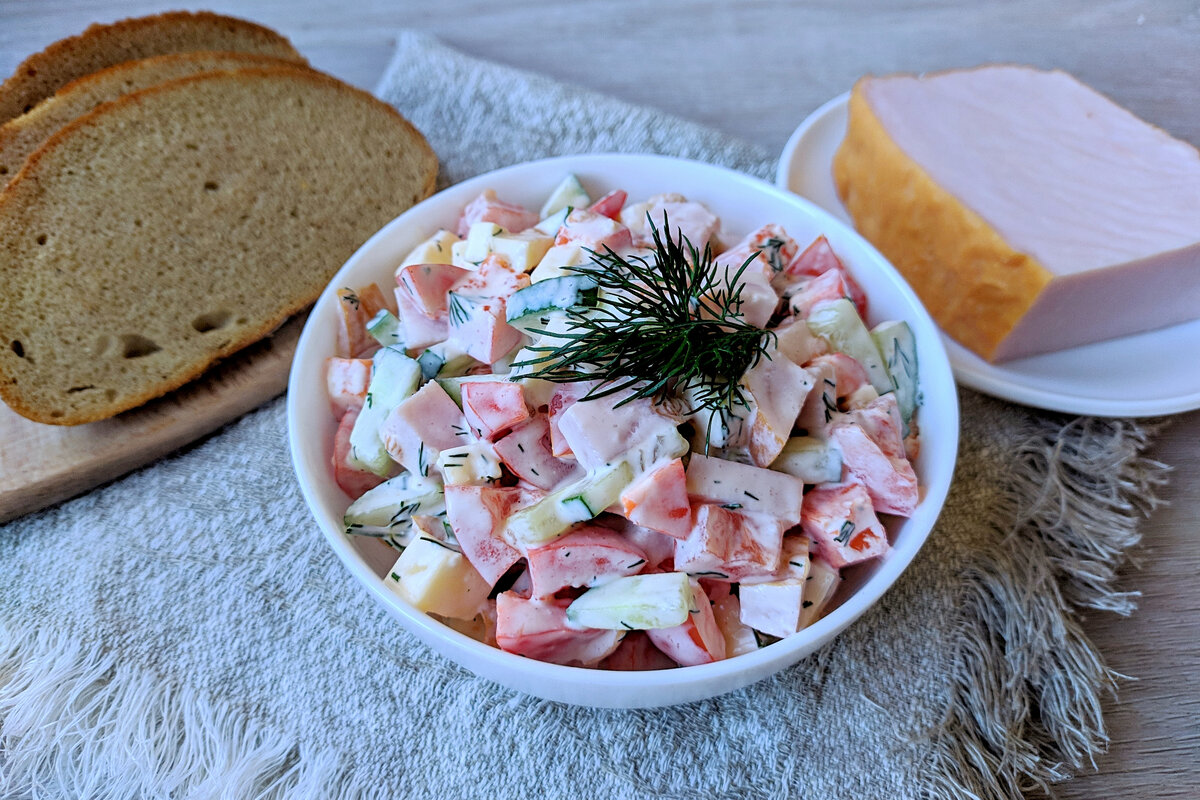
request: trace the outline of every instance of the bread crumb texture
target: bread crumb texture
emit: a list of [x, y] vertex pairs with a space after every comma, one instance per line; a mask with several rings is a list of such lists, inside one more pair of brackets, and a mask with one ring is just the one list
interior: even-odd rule
[[6, 291], [0, 294], [0, 397], [18, 412], [42, 423], [77, 424], [111, 416], [179, 387], [218, 360], [267, 335], [292, 314], [311, 304], [338, 268], [380, 226], [433, 192], [437, 161], [423, 137], [392, 108], [365, 93], [306, 68], [289, 66], [216, 72], [170, 81], [104, 105], [64, 127], [34, 153], [0, 198], [0, 276]]

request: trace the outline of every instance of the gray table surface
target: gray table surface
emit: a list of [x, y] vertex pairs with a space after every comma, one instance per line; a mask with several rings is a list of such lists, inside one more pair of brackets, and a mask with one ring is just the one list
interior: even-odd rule
[[[662, 109], [778, 150], [804, 116], [867, 72], [916, 71], [1002, 61], [1063, 68], [1174, 135], [1200, 145], [1200, 3], [1184, 1], [1089, 0], [982, 2], [855, 0], [800, 3], [775, 0], [752, 2], [654, 2], [513, 0], [507, 3], [449, 0], [419, 2], [280, 0], [216, 0], [202, 7], [255, 20], [285, 33], [316, 67], [369, 90], [387, 65], [396, 28], [425, 30], [468, 52]], [[1165, 494], [1170, 503], [1146, 522], [1138, 567], [1125, 570], [1124, 585], [1144, 593], [1137, 614], [1127, 619], [1096, 613], [1084, 622], [1116, 670], [1134, 678], [1106, 708], [1113, 743], [1095, 769], [1059, 788], [1063, 798], [1135, 797], [1200, 798], [1200, 536], [1200, 411], [1173, 417], [1151, 454], [1175, 469]], [[25, 56], [90, 24], [191, 5], [105, 0], [0, 0], [0, 73], [7, 75]]]

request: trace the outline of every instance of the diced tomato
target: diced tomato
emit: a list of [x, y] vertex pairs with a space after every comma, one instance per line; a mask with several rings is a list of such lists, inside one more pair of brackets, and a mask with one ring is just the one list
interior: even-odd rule
[[570, 599], [525, 599], [511, 592], [502, 592], [496, 597], [496, 642], [502, 650], [535, 659], [559, 664], [592, 666], [613, 652], [620, 642], [621, 633], [617, 631], [574, 627], [567, 621], [566, 610]]
[[842, 451], [844, 468], [865, 487], [877, 512], [911, 516], [919, 500], [918, 480], [906, 456], [900, 414], [894, 395], [890, 393], [880, 397], [866, 407], [853, 411], [830, 427], [829, 434]]
[[603, 527], [585, 524], [544, 546], [527, 550], [527, 558], [534, 596], [546, 597], [565, 587], [588, 587], [601, 584], [613, 579], [639, 573], [646, 567], [647, 561], [645, 554], [622, 535]]
[[602, 197], [590, 206], [588, 210], [615, 220], [619, 220], [621, 211], [627, 199], [627, 193], [623, 190], [613, 190]]
[[457, 447], [467, 442], [462, 435], [467, 430], [465, 416], [439, 383], [430, 380], [415, 393], [402, 401], [388, 416], [381, 427], [379, 434], [385, 448], [391, 457], [414, 474], [427, 475], [441, 450]]
[[350, 409], [358, 410], [362, 408], [369, 383], [371, 371], [371, 361], [367, 359], [358, 359], [331, 357], [326, 361], [326, 386], [335, 415], [340, 416]]
[[523, 480], [541, 489], [549, 491], [562, 484], [582, 476], [583, 470], [574, 459], [559, 459], [552, 454], [549, 421], [546, 415], [536, 414], [496, 440], [494, 448], [497, 455], [513, 473]]
[[449, 332], [448, 314], [443, 313], [432, 315], [425, 313], [417, 304], [407, 289], [398, 286], [394, 292], [398, 308], [398, 316], [403, 332], [405, 347], [411, 350], [430, 346], [446, 339]]
[[783, 534], [789, 523], [766, 514], [731, 510], [718, 505], [704, 503], [696, 506], [694, 526], [687, 539], [676, 541], [674, 568], [694, 575], [723, 580], [740, 581], [747, 577], [774, 573], [778, 566]]
[[334, 438], [334, 451], [331, 459], [335, 481], [346, 494], [353, 498], [358, 498], [367, 491], [383, 482], [385, 477], [351, 467], [347, 461], [350, 451], [350, 433], [359, 414], [358, 409], [350, 409], [342, 416]]
[[489, 585], [493, 586], [521, 557], [520, 553], [502, 538], [504, 522], [510, 513], [518, 508], [535, 501], [536, 497], [524, 489], [471, 485], [446, 485], [445, 492], [447, 518], [464, 554]]
[[823, 364], [827, 364], [832, 370], [836, 384], [836, 397], [840, 400], [849, 396], [864, 386], [870, 385], [869, 375], [860, 362], [848, 355], [838, 352], [817, 356], [812, 359], [807, 366], [812, 367], [818, 367]]
[[715, 620], [711, 603], [699, 583], [692, 579], [693, 606], [685, 623], [671, 628], [647, 630], [647, 635], [656, 646], [677, 663], [686, 666], [709, 663], [726, 658], [725, 639]]
[[507, 258], [499, 254], [489, 252], [480, 263], [477, 271], [465, 271], [451, 288], [453, 292], [474, 297], [499, 298], [507, 298], [515, 292], [530, 285], [530, 276], [521, 271], [514, 269]]
[[624, 515], [632, 522], [679, 539], [686, 539], [692, 528], [691, 509], [686, 486], [686, 477], [681, 459], [675, 459], [641, 475], [621, 493], [621, 502]]
[[785, 273], [789, 278], [814, 277], [834, 268], [843, 268], [842, 263], [833, 251], [826, 237], [822, 235], [817, 237], [807, 248], [789, 262], [785, 268]]
[[447, 313], [447, 292], [465, 276], [474, 274], [469, 270], [448, 264], [414, 264], [399, 268], [396, 272], [396, 279], [398, 287], [406, 292], [420, 311], [432, 318]]
[[865, 487], [858, 483], [821, 484], [806, 492], [801, 519], [802, 529], [818, 548], [822, 557], [833, 567], [838, 568], [882, 555], [890, 549], [887, 539], [886, 531], [875, 515], [870, 497]]
[[456, 224], [456, 233], [461, 238], [466, 238], [473, 223], [482, 221], [495, 223], [510, 233], [517, 233], [535, 225], [539, 221], [537, 214], [528, 210], [521, 206], [501, 201], [493, 190], [488, 189], [465, 206]]
[[525, 402], [520, 384], [503, 380], [493, 381], [464, 382], [461, 387], [463, 412], [471, 429], [479, 438], [494, 441], [531, 417]]
[[348, 288], [341, 288], [336, 293], [339, 300], [339, 323], [337, 331], [338, 351], [339, 355], [352, 358], [368, 357], [379, 348], [378, 342], [369, 335], [366, 329], [366, 324], [369, 319], [364, 308], [359, 293]]
[[861, 318], [866, 319], [866, 301], [865, 294], [849, 274], [838, 265], [821, 274], [806, 280], [790, 295], [789, 306], [793, 314], [802, 318], [807, 318], [816, 304], [823, 301], [849, 298], [854, 304]]
[[794, 317], [790, 317], [774, 328], [777, 352], [798, 365], [804, 365], [815, 357], [828, 352], [827, 342], [813, 334], [804, 320]]
[[679, 665], [654, 645], [644, 631], [633, 631], [626, 634], [614, 652], [597, 665], [599, 669], [630, 671], [658, 670], [674, 668]]
[[632, 245], [632, 239], [629, 229], [620, 222], [604, 215], [587, 209], [575, 209], [570, 212], [557, 232], [554, 242], [555, 246], [573, 243], [601, 252], [607, 247], [615, 252], [628, 248]]

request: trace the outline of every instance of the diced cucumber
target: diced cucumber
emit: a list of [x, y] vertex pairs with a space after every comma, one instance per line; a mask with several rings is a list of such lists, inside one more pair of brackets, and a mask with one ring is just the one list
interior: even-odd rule
[[915, 338], [909, 325], [903, 321], [886, 321], [877, 326], [870, 332], [883, 357], [885, 366], [894, 388], [898, 405], [906, 427], [920, 401], [917, 352]]
[[546, 216], [534, 226], [534, 229], [543, 234], [553, 237], [564, 223], [567, 217], [572, 210], [572, 206], [565, 206]]
[[826, 341], [835, 350], [846, 354], [857, 360], [866, 369], [872, 385], [881, 394], [891, 391], [893, 387], [878, 346], [858, 314], [852, 302], [844, 297], [836, 300], [819, 302], [812, 310], [807, 319], [807, 324], [812, 332]]
[[347, 534], [403, 537], [414, 514], [435, 515], [445, 510], [444, 492], [441, 481], [404, 472], [367, 491], [347, 508], [343, 520]]
[[594, 307], [598, 301], [598, 285], [592, 277], [583, 275], [572, 275], [544, 280], [521, 289], [511, 295], [506, 301], [506, 314], [508, 323], [526, 333], [531, 329], [541, 329], [545, 326], [539, 320], [550, 312], [564, 310], [575, 307]]
[[537, 502], [517, 511], [510, 516], [505, 529], [505, 536], [520, 548], [535, 547], [551, 541], [564, 534], [574, 524], [592, 519], [619, 500], [621, 491], [632, 481], [633, 474], [628, 462], [621, 461], [590, 473], [580, 480], [547, 495]]
[[841, 479], [842, 461], [841, 453], [832, 442], [809, 436], [792, 437], [787, 441], [777, 459], [771, 463], [771, 468], [798, 477], [807, 484], [815, 484], [827, 482], [836, 482]]
[[416, 361], [410, 358], [399, 347], [386, 347], [376, 352], [372, 360], [371, 376], [364, 405], [350, 434], [350, 452], [348, 460], [351, 465], [381, 475], [388, 475], [394, 466], [380, 438], [379, 430], [390, 413], [403, 400], [415, 392], [420, 379], [420, 368]]
[[617, 630], [640, 630], [675, 627], [686, 621], [691, 608], [693, 594], [687, 573], [671, 572], [621, 577], [586, 591], [569, 605], [566, 612], [567, 618], [573, 624], [589, 628]]
[[404, 342], [402, 327], [398, 317], [386, 308], [380, 310], [366, 325], [367, 332], [383, 347], [395, 346], [403, 348]]
[[474, 359], [446, 342], [442, 342], [431, 346], [422, 352], [417, 361], [421, 369], [421, 376], [423, 380], [462, 375], [469, 368], [476, 363]]
[[567, 174], [557, 187], [552, 191], [539, 212], [540, 217], [545, 218], [566, 207], [584, 207], [591, 204], [591, 199], [575, 174]]
[[488, 444], [481, 442], [470, 442], [458, 447], [443, 450], [439, 453], [436, 464], [442, 475], [446, 485], [481, 485], [500, 479], [502, 473], [499, 462], [494, 451]]

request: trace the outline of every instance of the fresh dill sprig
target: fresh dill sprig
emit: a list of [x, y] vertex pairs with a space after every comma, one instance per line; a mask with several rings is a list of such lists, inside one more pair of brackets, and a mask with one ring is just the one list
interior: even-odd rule
[[540, 355], [515, 365], [537, 368], [527, 376], [556, 382], [601, 381], [584, 399], [593, 399], [630, 389], [633, 394], [621, 402], [649, 396], [660, 402], [687, 390], [692, 414], [704, 408], [716, 412], [747, 405], [739, 379], [764, 356], [774, 334], [746, 323], [740, 314], [743, 274], [755, 257], [751, 256], [734, 272], [716, 263], [709, 244], [701, 252], [680, 232], [672, 238], [665, 211], [662, 230], [649, 220], [654, 247], [651, 256], [621, 256], [606, 246], [603, 252], [589, 250], [591, 263], [565, 268], [590, 277], [604, 292], [604, 302], [594, 308], [566, 310], [571, 329], [563, 332], [534, 331], [564, 340], [560, 345], [529, 348]]

